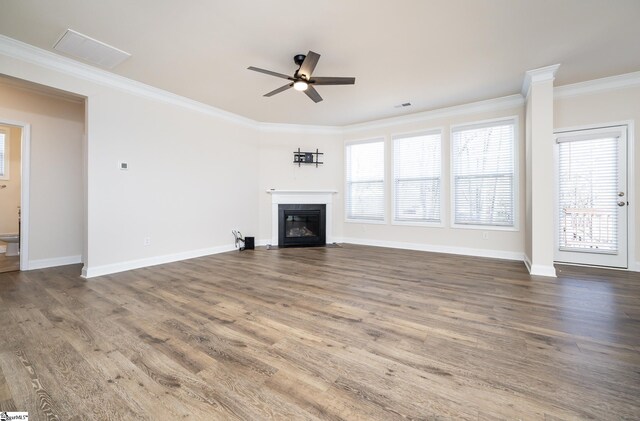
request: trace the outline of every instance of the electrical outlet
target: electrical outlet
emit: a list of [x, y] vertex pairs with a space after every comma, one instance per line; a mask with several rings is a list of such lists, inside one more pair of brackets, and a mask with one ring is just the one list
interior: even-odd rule
[[150, 246], [151, 244], [151, 237], [145, 237], [143, 241], [143, 245], [146, 246]]
[[489, 238], [489, 233], [485, 231], [483, 232], [482, 233], [482, 237], [484, 240], [488, 240]]

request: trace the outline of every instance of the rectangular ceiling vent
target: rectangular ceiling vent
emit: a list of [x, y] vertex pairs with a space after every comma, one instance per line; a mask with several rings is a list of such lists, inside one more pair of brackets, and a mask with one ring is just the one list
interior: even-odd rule
[[411, 103], [409, 102], [404, 102], [406, 103], [399, 104], [394, 106], [394, 108], [402, 108], [411, 106]]
[[55, 50], [83, 60], [87, 62], [110, 70], [131, 56], [131, 54], [72, 30], [68, 29], [53, 47]]

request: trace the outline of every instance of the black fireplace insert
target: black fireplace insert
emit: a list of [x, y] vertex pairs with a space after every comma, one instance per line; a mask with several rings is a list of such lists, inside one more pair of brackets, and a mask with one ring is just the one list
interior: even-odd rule
[[326, 204], [280, 204], [278, 207], [279, 214], [278, 225], [279, 235], [278, 233], [279, 247], [325, 246], [326, 242]]

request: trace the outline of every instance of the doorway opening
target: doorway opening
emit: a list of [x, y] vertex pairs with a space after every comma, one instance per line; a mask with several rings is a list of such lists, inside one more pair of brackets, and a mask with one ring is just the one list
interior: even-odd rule
[[[29, 224], [28, 217], [23, 218], [23, 209], [28, 209], [28, 197], [25, 199], [25, 192], [29, 182], [28, 171], [29, 139], [29, 128], [27, 124], [13, 121], [0, 120], [0, 273], [15, 271], [23, 269], [23, 258], [26, 265], [27, 247], [25, 241], [28, 237], [27, 233]], [[27, 167], [22, 163], [27, 162]]]
[[21, 149], [22, 127], [0, 124], [0, 273], [20, 270], [20, 255], [19, 251], [20, 241], [21, 165]]
[[[86, 200], [85, 189], [86, 169], [86, 98], [50, 87], [0, 74], [0, 125], [10, 127], [10, 149], [21, 152], [18, 158], [12, 157], [16, 162], [9, 162], [9, 181], [0, 180], [0, 185], [6, 184], [8, 188], [0, 189], [0, 209], [4, 203], [4, 192], [9, 190], [9, 183], [15, 184], [14, 189], [19, 192], [19, 197], [11, 200], [11, 207], [5, 218], [0, 212], [0, 235], [9, 233], [9, 239], [14, 241], [9, 254], [18, 254], [20, 271], [81, 263], [84, 259]], [[5, 252], [8, 243], [0, 238], [0, 244]], [[2, 229], [2, 221], [12, 224]], [[22, 131], [14, 135], [13, 130]]]

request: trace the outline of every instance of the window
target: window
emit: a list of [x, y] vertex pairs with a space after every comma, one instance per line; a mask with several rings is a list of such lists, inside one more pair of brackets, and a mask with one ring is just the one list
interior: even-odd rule
[[9, 144], [8, 137], [4, 131], [0, 130], [0, 179], [5, 179], [5, 180], [9, 178], [8, 170], [9, 158]]
[[467, 225], [496, 226], [513, 227], [515, 218], [515, 119], [494, 122], [459, 126], [452, 129], [453, 189], [453, 212], [454, 224]]
[[440, 213], [441, 189], [441, 132], [417, 135], [393, 137], [394, 153], [394, 176], [393, 180], [394, 204], [394, 222], [439, 223], [441, 219]]
[[347, 220], [366, 221], [384, 221], [385, 216], [384, 211], [384, 192], [385, 188], [384, 173], [384, 140], [379, 140], [349, 144], [346, 147], [346, 216]]

